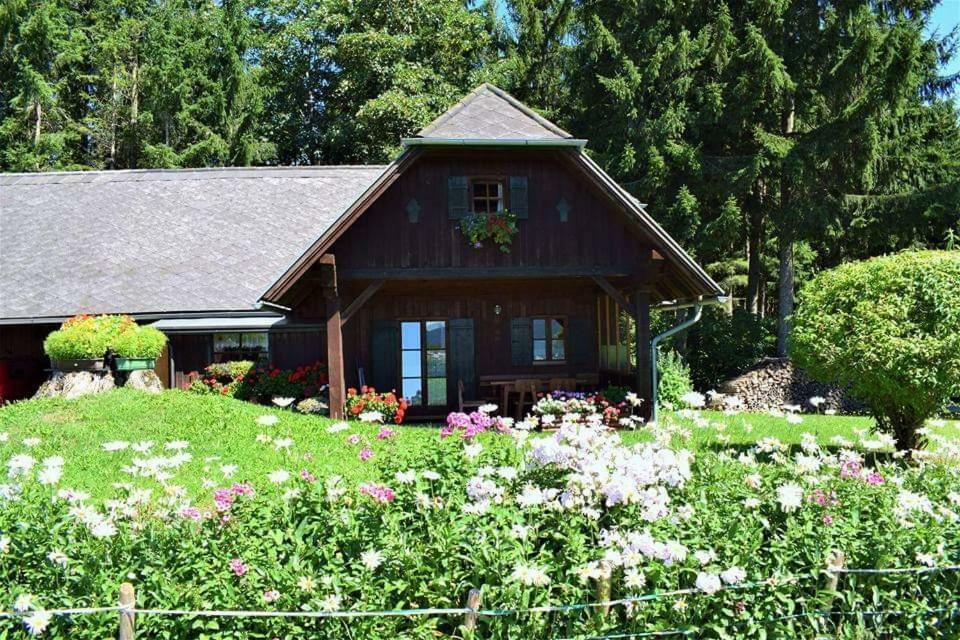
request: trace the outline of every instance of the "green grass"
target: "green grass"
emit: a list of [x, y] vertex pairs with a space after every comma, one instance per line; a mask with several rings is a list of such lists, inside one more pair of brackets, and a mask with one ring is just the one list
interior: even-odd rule
[[[353, 422], [348, 430], [332, 434], [325, 431], [334, 421], [212, 395], [198, 395], [174, 389], [155, 396], [124, 388], [74, 400], [50, 399], [23, 401], [0, 409], [0, 433], [7, 433], [7, 441], [0, 444], [0, 461], [5, 462], [12, 455], [25, 452], [38, 460], [58, 454], [66, 460], [61, 486], [84, 490], [101, 497], [114, 493], [113, 483], [129, 481], [138, 486], [157, 487], [155, 479], [132, 476], [122, 471], [136, 457], [171, 456], [177, 452], [163, 449], [166, 442], [185, 440], [193, 460], [176, 469], [170, 483], [182, 486], [193, 496], [208, 494], [203, 485], [204, 477], [221, 486], [233, 481], [252, 480], [258, 488], [269, 485], [266, 474], [282, 468], [294, 474], [305, 468], [318, 475], [339, 474], [351, 481], [370, 479], [372, 466], [388, 447], [402, 449], [422, 442], [437, 430], [424, 427], [405, 427], [390, 441], [377, 441], [378, 426]], [[154, 441], [154, 447], [146, 455], [129, 449], [111, 452], [103, 450], [103, 443], [117, 440], [131, 442]], [[354, 433], [362, 435], [376, 453], [371, 461], [360, 463], [358, 456], [362, 445], [349, 445], [345, 438]], [[257, 442], [258, 433], [294, 441], [288, 450], [279, 450], [269, 443]], [[222, 464], [236, 464], [239, 470], [228, 480], [220, 470]], [[258, 424], [257, 419], [264, 415], [277, 415], [278, 422], [271, 427]], [[23, 439], [40, 437], [41, 443], [25, 449]]]
[[[98, 498], [113, 495], [116, 482], [129, 482], [137, 486], [158, 488], [156, 480], [123, 473], [133, 459], [172, 455], [176, 452], [163, 449], [166, 442], [185, 440], [193, 459], [175, 470], [170, 484], [182, 486], [194, 497], [210, 496], [203, 480], [218, 486], [249, 479], [262, 491], [282, 491], [284, 487], [273, 487], [266, 475], [281, 468], [295, 474], [304, 468], [317, 475], [339, 474], [352, 483], [375, 478], [377, 462], [393, 454], [414, 455], [438, 434], [435, 426], [402, 426], [396, 437], [386, 441], [377, 441], [378, 426], [351, 422], [348, 430], [328, 434], [332, 420], [252, 404], [218, 396], [169, 391], [154, 396], [125, 388], [75, 400], [47, 399], [20, 402], [0, 409], [0, 434], [6, 433], [6, 440], [0, 443], [0, 462], [25, 451], [38, 460], [58, 454], [67, 460], [61, 486], [87, 491]], [[804, 432], [814, 433], [825, 446], [838, 435], [856, 443], [858, 430], [868, 430], [873, 424], [871, 418], [809, 415], [797, 426], [767, 414], [741, 414], [729, 417], [717, 412], [702, 412], [711, 425], [705, 429], [682, 419], [693, 435], [687, 446], [699, 450], [748, 445], [763, 437], [772, 436], [788, 444], [798, 444]], [[107, 452], [102, 444], [117, 440], [133, 443], [152, 440], [155, 444], [148, 454], [128, 450]], [[359, 460], [360, 445], [347, 444], [349, 434], [360, 434], [374, 451], [374, 457], [365, 463]], [[292, 439], [290, 449], [278, 450], [273, 444], [256, 441], [259, 434]], [[960, 437], [960, 423], [950, 423], [936, 430], [952, 438]], [[623, 432], [626, 443], [650, 438], [647, 431]], [[274, 426], [259, 425], [257, 419], [264, 415], [278, 416]], [[219, 469], [226, 463], [239, 467], [229, 480]], [[27, 449], [22, 442], [28, 438], [39, 438], [41, 442]]]

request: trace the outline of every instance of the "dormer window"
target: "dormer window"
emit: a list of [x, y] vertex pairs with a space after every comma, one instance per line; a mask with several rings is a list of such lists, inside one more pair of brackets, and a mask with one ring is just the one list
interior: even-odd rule
[[503, 211], [505, 209], [504, 200], [504, 181], [482, 178], [471, 180], [472, 210], [475, 213], [491, 213]]

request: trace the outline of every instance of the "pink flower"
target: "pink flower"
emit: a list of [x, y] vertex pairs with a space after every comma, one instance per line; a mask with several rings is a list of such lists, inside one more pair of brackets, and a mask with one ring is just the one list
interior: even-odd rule
[[373, 450], [369, 447], [364, 447], [359, 454], [359, 459], [362, 461], [366, 461], [370, 459], [374, 455]]
[[304, 480], [308, 482], [312, 483], [316, 481], [316, 477], [311, 473], [305, 469], [300, 472], [300, 477]]
[[234, 558], [229, 561], [229, 565], [230, 569], [234, 572], [235, 576], [240, 577], [244, 576], [248, 570], [248, 566], [239, 558]]
[[870, 485], [874, 485], [874, 486], [883, 484], [885, 480], [882, 475], [875, 471], [871, 471], [866, 477], [866, 482]]
[[202, 517], [200, 510], [194, 507], [186, 507], [181, 509], [179, 513], [181, 517], [195, 521], [199, 521]]
[[861, 464], [855, 460], [848, 460], [842, 464], [840, 473], [840, 477], [845, 479], [858, 477], [862, 468]]
[[831, 515], [827, 514], [826, 514], [822, 517], [822, 521], [824, 525], [832, 525], [833, 523], [833, 519]]
[[230, 490], [234, 495], [254, 495], [254, 489], [250, 483], [245, 482], [243, 483], [234, 483]]
[[390, 488], [384, 485], [372, 483], [369, 483], [358, 486], [358, 491], [362, 494], [370, 496], [376, 502], [381, 504], [391, 502], [395, 499], [395, 492]]
[[396, 435], [396, 430], [383, 426], [380, 430], [377, 436], [377, 440], [385, 440], [390, 438]]
[[352, 434], [347, 437], [347, 443], [351, 445], [356, 445], [360, 443], [361, 439], [360, 434]]
[[228, 511], [232, 508], [234, 498], [234, 494], [231, 489], [218, 489], [214, 491], [214, 502], [216, 510], [222, 513]]
[[263, 595], [263, 600], [268, 603], [273, 602], [280, 598], [280, 593], [276, 590], [270, 589], [272, 590], [265, 591]]

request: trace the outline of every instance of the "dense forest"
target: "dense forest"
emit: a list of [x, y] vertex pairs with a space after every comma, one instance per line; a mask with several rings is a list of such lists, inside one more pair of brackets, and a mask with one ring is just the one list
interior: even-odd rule
[[[644, 203], [740, 302], [754, 320], [780, 315], [776, 351], [784, 352], [796, 285], [813, 271], [845, 261], [916, 246], [951, 248], [960, 229], [960, 120], [953, 92], [957, 79], [938, 72], [956, 52], [958, 32], [929, 36], [928, 24], [935, 0], [488, 0], [4, 0], [0, 6], [0, 170], [29, 171], [276, 164], [383, 163], [398, 151], [400, 138], [418, 130], [483, 80], [499, 85], [579, 137], [590, 139], [589, 152]], [[768, 323], [769, 348], [774, 349], [774, 327]]]

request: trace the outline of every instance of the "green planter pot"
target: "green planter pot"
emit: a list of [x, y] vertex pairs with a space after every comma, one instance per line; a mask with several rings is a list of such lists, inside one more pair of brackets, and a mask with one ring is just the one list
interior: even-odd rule
[[154, 369], [156, 365], [156, 359], [152, 358], [125, 358], [117, 357], [115, 360], [115, 367], [117, 371], [129, 371]]
[[102, 359], [61, 359], [57, 360], [51, 359], [52, 368], [65, 373], [84, 371], [100, 371], [104, 369], [104, 360]]

